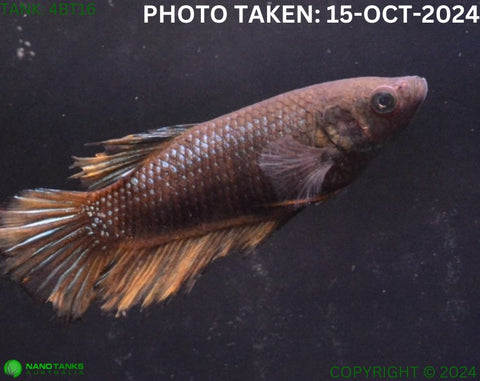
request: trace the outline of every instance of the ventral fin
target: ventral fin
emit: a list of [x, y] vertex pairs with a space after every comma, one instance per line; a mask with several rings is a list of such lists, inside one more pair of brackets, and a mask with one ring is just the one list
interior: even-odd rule
[[271, 143], [265, 148], [259, 158], [259, 164], [263, 172], [270, 180], [279, 199], [281, 200], [279, 205], [286, 205], [303, 206], [306, 199], [309, 203], [319, 199], [322, 191], [322, 185], [326, 175], [330, 169], [334, 164], [336, 154], [336, 150], [331, 148], [318, 148], [306, 145], [298, 141], [291, 136], [286, 136]]
[[121, 138], [112, 139], [96, 143], [91, 143], [87, 145], [104, 145], [104, 152], [98, 153], [93, 157], [74, 157], [74, 162], [71, 168], [79, 168], [82, 170], [70, 177], [79, 180], [90, 190], [99, 189], [111, 184], [127, 174], [141, 163], [149, 154], [158, 149], [165, 143], [189, 129], [196, 124], [184, 124], [160, 128], [143, 133], [128, 135]]
[[275, 202], [263, 205], [265, 207], [298, 207], [305, 206], [322, 202], [334, 196], [337, 192], [332, 192], [327, 194], [322, 194], [313, 197], [301, 199], [293, 199]]

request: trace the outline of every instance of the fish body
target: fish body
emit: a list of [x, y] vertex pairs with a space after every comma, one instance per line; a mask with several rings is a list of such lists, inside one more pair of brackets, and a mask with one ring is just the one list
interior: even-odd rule
[[282, 94], [204, 123], [174, 126], [103, 142], [105, 151], [91, 158], [75, 158], [74, 167], [82, 170], [75, 175], [90, 189], [85, 192], [71, 192], [43, 189], [24, 191], [14, 198], [0, 214], [0, 248], [5, 257], [4, 270], [38, 296], [53, 303], [60, 315], [80, 317], [96, 296], [103, 300], [102, 308], [120, 313], [139, 303], [143, 306], [166, 299], [185, 285], [191, 287], [199, 272], [211, 261], [234, 250], [254, 247], [283, 222], [306, 205], [328, 198], [353, 180], [387, 140], [408, 123], [427, 94], [426, 80], [418, 77], [383, 78], [365, 77], [323, 83]]

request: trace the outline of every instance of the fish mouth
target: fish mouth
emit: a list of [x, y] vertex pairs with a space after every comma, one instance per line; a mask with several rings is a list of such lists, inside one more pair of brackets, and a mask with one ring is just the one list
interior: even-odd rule
[[428, 84], [425, 78], [417, 76], [416, 75], [413, 79], [414, 95], [415, 93], [418, 104], [421, 104], [425, 99], [427, 95], [428, 91]]
[[416, 109], [422, 104], [426, 97], [428, 92], [428, 84], [425, 78], [418, 76], [410, 76], [406, 77], [401, 77], [397, 83], [393, 86], [396, 90], [401, 92], [406, 100], [408, 104], [409, 104]]

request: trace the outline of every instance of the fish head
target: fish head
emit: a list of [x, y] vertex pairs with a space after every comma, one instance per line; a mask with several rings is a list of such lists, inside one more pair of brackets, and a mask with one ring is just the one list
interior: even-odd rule
[[323, 108], [317, 119], [315, 145], [324, 145], [326, 139], [340, 150], [349, 151], [374, 151], [395, 135], [407, 125], [425, 98], [428, 90], [426, 79], [416, 76], [391, 78], [367, 77], [348, 79], [328, 83], [324, 92], [327, 96], [322, 97]]

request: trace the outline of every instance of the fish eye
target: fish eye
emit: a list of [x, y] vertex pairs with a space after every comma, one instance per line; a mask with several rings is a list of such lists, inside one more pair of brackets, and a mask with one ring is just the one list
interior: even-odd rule
[[386, 88], [376, 89], [370, 100], [370, 104], [372, 108], [376, 113], [381, 114], [386, 114], [391, 112], [395, 110], [397, 105], [397, 99], [395, 93], [393, 89]]

